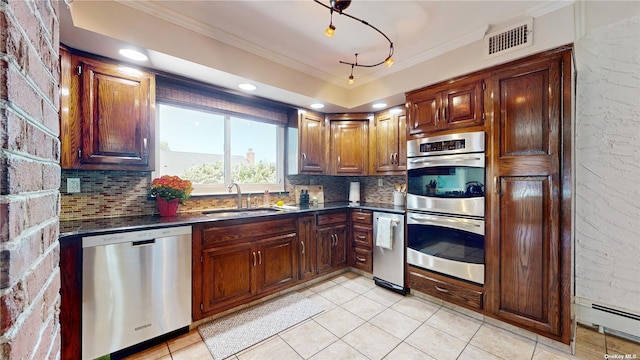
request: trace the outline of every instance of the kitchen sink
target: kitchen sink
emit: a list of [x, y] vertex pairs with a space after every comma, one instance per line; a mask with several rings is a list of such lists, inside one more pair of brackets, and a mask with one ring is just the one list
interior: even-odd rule
[[212, 210], [204, 211], [203, 214], [208, 216], [215, 217], [225, 218], [232, 217], [244, 217], [275, 213], [282, 211], [274, 208], [245, 208], [243, 209], [224, 209]]

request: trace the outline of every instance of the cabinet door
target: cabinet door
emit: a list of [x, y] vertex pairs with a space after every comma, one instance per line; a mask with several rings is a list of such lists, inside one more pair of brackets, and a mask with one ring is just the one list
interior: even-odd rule
[[299, 261], [298, 273], [299, 279], [303, 280], [312, 279], [315, 275], [315, 220], [314, 216], [305, 216], [298, 219], [298, 221]]
[[297, 281], [297, 267], [298, 265], [296, 248], [297, 237], [295, 233], [281, 236], [261, 241], [261, 244], [257, 251], [257, 264], [260, 269], [259, 273], [258, 292], [262, 292], [271, 290], [288, 285], [293, 282]]
[[469, 83], [463, 83], [455, 85], [443, 92], [442, 97], [443, 101], [442, 110], [442, 119], [440, 127], [446, 129], [453, 129], [478, 125], [482, 125], [484, 121], [484, 110], [483, 91], [485, 84], [483, 80], [480, 80]]
[[325, 145], [324, 118], [317, 114], [307, 112], [301, 115], [299, 122], [299, 145], [300, 149], [299, 164], [300, 173], [313, 173], [320, 174], [326, 171], [325, 167], [326, 161]]
[[347, 227], [344, 223], [343, 225], [337, 225], [333, 227], [334, 239], [333, 245], [331, 249], [332, 265], [333, 269], [343, 267], [348, 265], [348, 251], [350, 247], [347, 242], [347, 236], [348, 234]]
[[332, 263], [332, 247], [335, 239], [334, 232], [332, 228], [325, 228], [321, 229], [318, 229], [316, 239], [317, 243], [316, 252], [316, 273], [318, 275], [330, 272], [333, 268]]
[[409, 109], [409, 117], [408, 122], [409, 130], [409, 134], [413, 135], [432, 132], [438, 130], [438, 124], [440, 115], [441, 99], [440, 91], [427, 89], [416, 93], [408, 95]]
[[368, 153], [368, 121], [353, 121], [337, 120], [331, 122], [331, 138], [330, 142], [331, 156], [330, 158], [333, 169], [332, 173], [336, 175], [367, 175]]
[[80, 154], [82, 164], [136, 166], [141, 166], [141, 170], [145, 170], [149, 164], [150, 147], [151, 143], [151, 123], [150, 104], [151, 80], [150, 75], [139, 72], [124, 72], [115, 65], [88, 60], [82, 60], [78, 63], [81, 80], [80, 95], [82, 139], [82, 146]]
[[487, 278], [486, 287], [490, 292], [487, 302], [491, 311], [497, 316], [511, 322], [526, 326], [538, 332], [559, 336], [564, 332], [566, 343], [569, 333], [569, 254], [563, 254], [563, 247], [568, 251], [569, 238], [562, 239], [562, 218], [570, 213], [561, 213], [562, 201], [561, 164], [571, 164], [568, 160], [562, 161], [562, 132], [569, 122], [561, 112], [570, 108], [570, 85], [566, 70], [570, 65], [569, 54], [557, 55], [551, 58], [527, 62], [496, 73], [492, 79], [495, 119], [491, 161], [495, 190], [487, 192], [491, 223], [487, 241]]
[[374, 120], [374, 124], [372, 134], [372, 147], [370, 151], [373, 155], [373, 159], [372, 173], [377, 174], [402, 174], [406, 167], [406, 118], [404, 108], [398, 108], [377, 114]]
[[257, 254], [250, 244], [241, 244], [202, 250], [202, 298], [201, 311], [205, 313], [235, 303], [239, 303], [254, 296], [257, 290], [255, 285], [257, 264]]

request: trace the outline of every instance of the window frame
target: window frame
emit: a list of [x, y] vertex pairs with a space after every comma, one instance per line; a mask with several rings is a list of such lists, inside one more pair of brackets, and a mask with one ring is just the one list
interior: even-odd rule
[[[231, 189], [228, 187], [232, 180], [231, 175], [231, 134], [232, 118], [238, 118], [244, 120], [266, 123], [276, 127], [276, 183], [263, 184], [249, 183], [245, 184], [241, 183], [239, 184], [241, 191], [245, 194], [250, 193], [255, 194], [267, 191], [271, 193], [284, 192], [285, 190], [284, 178], [285, 174], [285, 144], [286, 138], [285, 134], [287, 126], [284, 124], [262, 119], [258, 117], [248, 114], [236, 113], [215, 108], [184, 102], [177, 102], [169, 100], [157, 99], [156, 103], [158, 107], [156, 113], [156, 121], [155, 134], [156, 144], [160, 144], [160, 130], [161, 126], [160, 117], [160, 105], [169, 106], [194, 111], [204, 112], [224, 117], [224, 146], [223, 155], [224, 179], [222, 184], [193, 184], [194, 189], [191, 195], [196, 196], [225, 195], [231, 193], [235, 193], [237, 189]], [[155, 152], [156, 169], [152, 174], [153, 177], [158, 177], [162, 175], [160, 168], [161, 148], [157, 145]], [[169, 174], [172, 175], [181, 175], [179, 174]]]

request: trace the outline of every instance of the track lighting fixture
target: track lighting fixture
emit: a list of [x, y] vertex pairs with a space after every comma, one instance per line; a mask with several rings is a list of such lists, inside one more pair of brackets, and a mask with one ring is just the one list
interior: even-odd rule
[[332, 22], [332, 18], [333, 10], [332, 8], [330, 12], [331, 16], [330, 24], [325, 31], [325, 35], [330, 38], [334, 36], [335, 29], [336, 29]]
[[374, 26], [363, 20], [343, 12], [350, 4], [352, 0], [330, 0], [330, 6], [327, 5], [318, 0], [313, 0], [317, 3], [330, 10], [330, 23], [325, 31], [325, 35], [331, 38], [334, 35], [336, 28], [333, 24], [333, 12], [335, 11], [342, 15], [357, 21], [371, 28], [383, 36], [389, 43], [389, 52], [384, 60], [373, 64], [359, 64], [357, 61], [358, 54], [355, 54], [355, 62], [349, 62], [340, 60], [339, 63], [349, 65], [351, 65], [351, 73], [348, 79], [348, 84], [355, 84], [355, 79], [353, 75], [353, 71], [354, 67], [374, 67], [384, 63], [389, 68], [394, 62], [392, 57], [394, 52], [393, 44], [387, 35]]

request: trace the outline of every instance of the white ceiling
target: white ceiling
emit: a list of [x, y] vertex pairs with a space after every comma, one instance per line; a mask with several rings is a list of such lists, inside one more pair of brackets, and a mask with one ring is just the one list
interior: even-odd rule
[[181, 1], [67, 0], [71, 5], [61, 4], [60, 42], [73, 48], [121, 60], [118, 49], [127, 45], [142, 50], [150, 56], [144, 66], [197, 79], [236, 90], [238, 83], [249, 81], [258, 85], [256, 95], [306, 108], [313, 102], [325, 103], [324, 112], [371, 111], [371, 101], [384, 100], [389, 106], [404, 103], [404, 92], [412, 89], [375, 90], [370, 96], [355, 93], [365, 91], [363, 85], [370, 84], [454, 49], [482, 39], [487, 32], [506, 23], [534, 17], [568, 5], [573, 1], [387, 1], [354, 0], [345, 12], [368, 22], [386, 34], [394, 44], [394, 65], [389, 68], [383, 65], [371, 68], [355, 67], [356, 85], [347, 85], [347, 79], [352, 68], [348, 65], [340, 64], [339, 60], [353, 62], [357, 52], [359, 63], [376, 63], [384, 60], [389, 51], [389, 42], [374, 29], [334, 12], [333, 20], [336, 30], [334, 38], [325, 37], [324, 32], [330, 21], [329, 10], [311, 0], [270, 1], [266, 0], [242, 1]]

